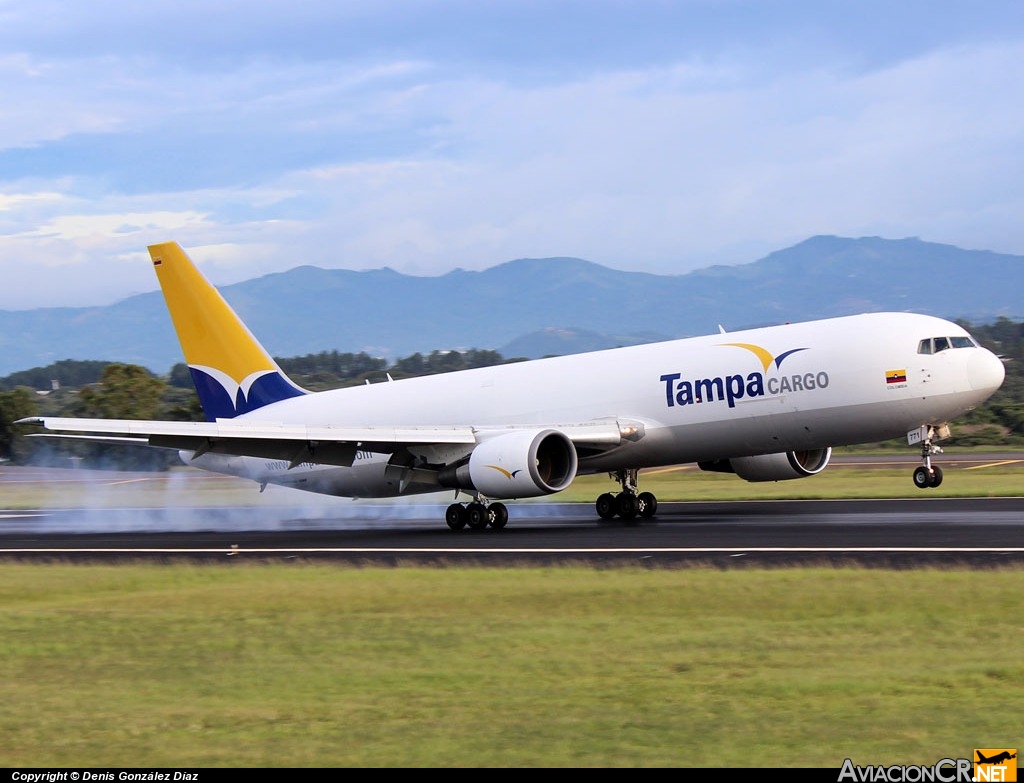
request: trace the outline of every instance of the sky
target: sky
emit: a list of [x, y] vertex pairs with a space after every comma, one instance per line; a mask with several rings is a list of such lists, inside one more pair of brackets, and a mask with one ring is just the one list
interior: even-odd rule
[[230, 284], [303, 265], [359, 270], [386, 267], [411, 275], [436, 276], [458, 268], [480, 271], [517, 258], [578, 257], [620, 270], [678, 275], [716, 264], [747, 264], [817, 234], [907, 238], [1024, 255], [1024, 3], [1014, 0], [969, 3], [938, 0], [565, 0], [291, 0], [93, 0], [0, 0], [0, 309], [102, 305], [158, 288], [145, 247], [158, 242], [178, 241], [216, 285]]

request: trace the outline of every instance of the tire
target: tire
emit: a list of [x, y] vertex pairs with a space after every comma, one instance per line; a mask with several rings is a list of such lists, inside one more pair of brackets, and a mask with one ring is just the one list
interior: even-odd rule
[[616, 510], [615, 497], [610, 493], [604, 493], [598, 497], [595, 505], [598, 516], [604, 520], [610, 520], [617, 514]]
[[489, 520], [489, 515], [487, 509], [482, 503], [475, 502], [469, 504], [466, 509], [468, 526], [472, 529], [477, 530], [483, 529], [487, 527]]
[[625, 520], [631, 520], [635, 518], [639, 509], [639, 504], [636, 496], [631, 492], [621, 492], [615, 499], [616, 510], [619, 517]]
[[654, 516], [657, 510], [657, 500], [654, 494], [649, 492], [643, 492], [638, 495], [638, 509], [639, 515], [643, 518], [650, 518]]
[[916, 487], [923, 489], [928, 488], [931, 484], [932, 478], [928, 470], [922, 466], [915, 469], [913, 475], [913, 480]]
[[506, 525], [508, 521], [508, 511], [506, 506], [499, 502], [491, 504], [488, 510], [489, 514], [489, 525], [494, 529], [503, 529]]
[[446, 510], [445, 519], [448, 526], [453, 530], [460, 530], [466, 526], [467, 522], [467, 516], [466, 509], [460, 504], [456, 503], [450, 505]]
[[940, 467], [935, 466], [937, 467], [933, 467], [933, 473], [930, 479], [929, 486], [931, 488], [935, 488], [942, 484], [943, 477], [943, 473]]

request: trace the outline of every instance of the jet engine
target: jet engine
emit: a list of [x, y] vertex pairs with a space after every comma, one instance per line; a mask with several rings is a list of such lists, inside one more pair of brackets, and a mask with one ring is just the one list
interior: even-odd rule
[[831, 456], [831, 448], [785, 452], [704, 462], [697, 463], [701, 470], [734, 473], [748, 482], [775, 481], [802, 478], [820, 473], [827, 465]]
[[502, 499], [537, 497], [560, 491], [568, 487], [575, 477], [578, 465], [577, 453], [572, 442], [564, 433], [551, 429], [539, 430], [518, 430], [488, 438], [475, 447], [466, 463], [441, 470], [438, 477], [441, 485], [477, 491], [489, 498]]

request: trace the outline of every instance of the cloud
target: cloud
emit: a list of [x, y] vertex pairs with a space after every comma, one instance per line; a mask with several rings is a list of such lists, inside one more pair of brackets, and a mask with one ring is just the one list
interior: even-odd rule
[[[988, 14], [928, 4], [930, 25], [919, 25], [917, 3], [878, 5], [854, 13], [830, 4], [797, 13], [786, 3], [652, 3], [648, 4], [568, 3], [557, 14], [544, 3], [289, 4], [110, 3], [92, 7], [44, 0], [0, 5], [0, 67], [7, 109], [0, 117], [0, 275], [0, 308], [108, 302], [154, 286], [144, 245], [175, 238], [222, 284], [305, 263], [361, 268], [385, 265], [417, 275], [489, 267], [512, 258], [574, 255], [618, 268], [677, 274], [714, 263], [744, 263], [815, 234], [906, 236], [1007, 252], [1024, 252], [1024, 230], [1019, 224], [1024, 113], [1024, 26], [1015, 5], [990, 5]], [[37, 271], [62, 270], [43, 283]]]

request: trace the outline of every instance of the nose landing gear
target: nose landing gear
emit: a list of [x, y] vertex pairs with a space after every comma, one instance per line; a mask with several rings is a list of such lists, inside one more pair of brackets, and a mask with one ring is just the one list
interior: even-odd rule
[[908, 434], [908, 439], [912, 444], [915, 440], [920, 440], [922, 465], [913, 471], [913, 482], [918, 489], [936, 488], [942, 483], [943, 477], [942, 469], [931, 462], [932, 455], [942, 453], [942, 449], [932, 441], [938, 437], [949, 437], [949, 426], [940, 427], [938, 431], [934, 428], [929, 426], [925, 426]]

